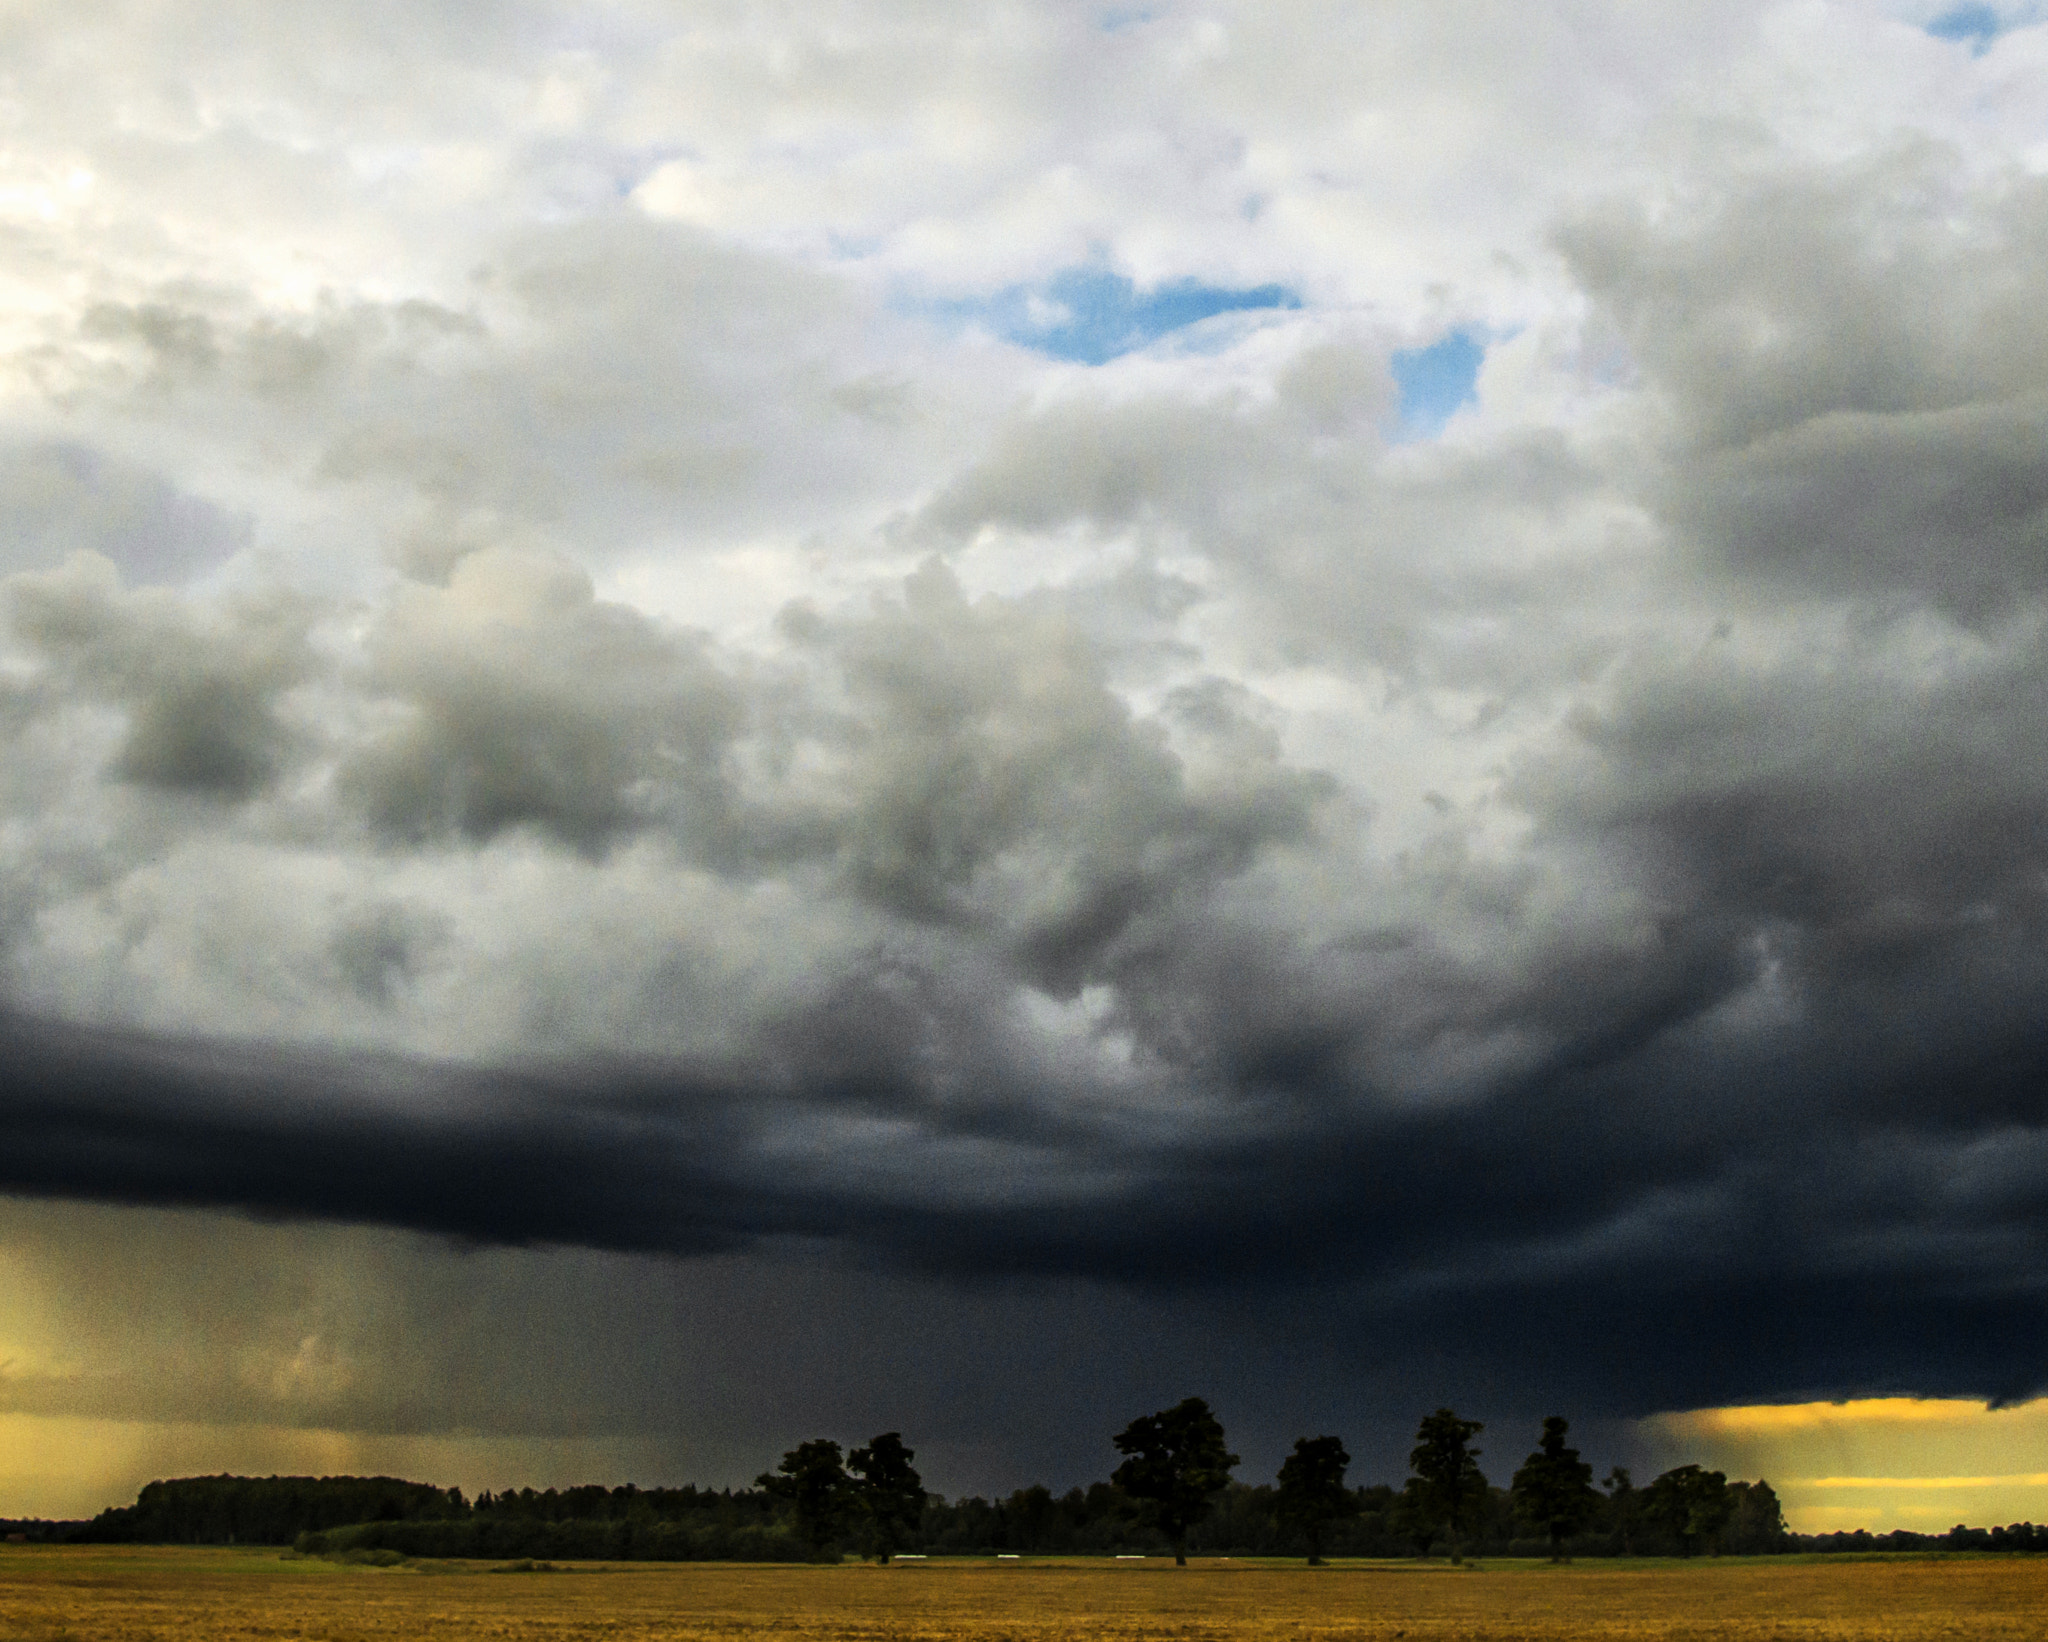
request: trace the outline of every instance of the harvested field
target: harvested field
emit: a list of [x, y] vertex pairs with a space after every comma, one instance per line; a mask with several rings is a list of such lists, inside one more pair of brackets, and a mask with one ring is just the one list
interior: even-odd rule
[[1757, 1559], [1675, 1563], [1489, 1564], [1475, 1572], [1417, 1563], [1351, 1563], [1320, 1570], [1260, 1562], [1118, 1563], [1075, 1559], [936, 1561], [885, 1568], [734, 1565], [572, 1565], [564, 1570], [495, 1572], [480, 1563], [373, 1569], [225, 1550], [9, 1547], [0, 1551], [0, 1637], [25, 1642], [219, 1642], [303, 1637], [308, 1642], [539, 1642], [543, 1639], [851, 1638], [911, 1642], [1069, 1638], [1306, 1642], [1310, 1639], [1793, 1638], [2038, 1638], [2048, 1633], [2048, 1558]]

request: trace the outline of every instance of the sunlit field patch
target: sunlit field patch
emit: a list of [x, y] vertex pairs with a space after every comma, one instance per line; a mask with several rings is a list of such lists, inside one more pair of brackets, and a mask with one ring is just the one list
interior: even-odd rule
[[1264, 1639], [1781, 1638], [1878, 1639], [2039, 1637], [2048, 1596], [2048, 1559], [1958, 1557], [1548, 1564], [1499, 1561], [1468, 1570], [1408, 1562], [1340, 1563], [1326, 1569], [1251, 1561], [1199, 1561], [1182, 1571], [1162, 1559], [1123, 1563], [1087, 1559], [943, 1560], [890, 1566], [576, 1564], [548, 1569], [449, 1563], [372, 1568], [225, 1550], [65, 1547], [0, 1551], [0, 1637], [28, 1642], [228, 1642], [240, 1638], [459, 1642], [535, 1638], [849, 1638], [915, 1642], [1082, 1637]]

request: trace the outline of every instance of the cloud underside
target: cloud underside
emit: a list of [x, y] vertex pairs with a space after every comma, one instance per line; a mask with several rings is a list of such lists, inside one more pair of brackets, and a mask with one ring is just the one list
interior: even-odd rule
[[1842, 1041], [1822, 1055], [1750, 1062], [1658, 1049], [1518, 1081], [1448, 1110], [1361, 1110], [1354, 1091], [1310, 1080], [1274, 1087], [1206, 1142], [1106, 1134], [1029, 1089], [985, 1088], [963, 1103], [861, 1067], [816, 1067], [779, 1102], [759, 1093], [761, 1059], [697, 1070], [609, 1064], [483, 1072], [412, 1061], [278, 1052], [18, 1023], [8, 1027], [9, 1142], [0, 1185], [11, 1191], [406, 1227], [475, 1242], [701, 1255], [805, 1241], [970, 1287], [995, 1277], [1082, 1278], [1171, 1292], [1325, 1293], [1345, 1319], [1318, 1331], [1426, 1340], [1428, 1352], [1508, 1358], [1559, 1392], [1622, 1411], [1823, 1389], [2020, 1397], [2038, 1387], [2041, 1045], [2030, 1035], [1959, 1057], [1846, 1075], [1874, 1046]]
[[[579, 44], [547, 91], [545, 119], [593, 124], [483, 165], [474, 132], [430, 153], [350, 151], [313, 116], [273, 143], [271, 103], [133, 104], [139, 134], [49, 177], [1, 258], [42, 296], [8, 334], [0, 520], [0, 1191], [406, 1228], [465, 1241], [698, 1256], [810, 1244], [968, 1288], [1043, 1276], [1213, 1296], [1318, 1293], [1362, 1342], [1509, 1362], [1615, 1410], [1883, 1390], [2016, 1398], [2042, 1384], [2048, 1090], [2048, 184], [1965, 127], [1907, 138], [1866, 108], [1825, 140], [1713, 100], [1750, 82], [1639, 85], [1600, 118], [1689, 98], [1687, 117], [1643, 129], [1652, 173], [1586, 165], [1543, 194], [1515, 183], [1525, 155], [1590, 153], [1590, 130], [1488, 127], [1500, 166], [1448, 224], [1344, 193], [1359, 136], [1350, 93], [1286, 74], [1289, 142], [1081, 146], [1064, 158], [984, 134], [883, 168], [899, 187], [803, 169], [897, 117], [848, 90], [825, 143], [770, 130], [750, 150], [650, 139], [650, 121], [739, 70], [648, 47], [662, 93], [597, 95]], [[1175, 17], [1089, 49], [1159, 53], [1166, 103], [1244, 120], [1262, 71]], [[1780, 24], [1848, 31], [1871, 83], [1995, 73], [2035, 30], [2006, 31], [1979, 56], [1833, 7]], [[954, 320], [999, 307], [1026, 341], [1082, 322], [1047, 302], [1093, 294], [1133, 336], [1053, 362]], [[275, 232], [327, 259], [318, 279], [225, 235], [197, 151]], [[1443, 336], [1460, 342], [1455, 416], [1402, 420], [1403, 373]], [[1578, 109], [1500, 61], [1500, 107]], [[780, 58], [762, 98], [855, 80]], [[169, 224], [154, 241], [119, 232], [124, 186]], [[449, 88], [454, 124], [509, 104]], [[1061, 48], [1025, 30], [1033, 87]], [[1032, 127], [989, 90], [989, 131]]]

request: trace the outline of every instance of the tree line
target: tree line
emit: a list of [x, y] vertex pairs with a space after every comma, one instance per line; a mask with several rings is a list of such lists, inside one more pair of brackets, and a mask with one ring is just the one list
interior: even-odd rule
[[84, 1523], [0, 1523], [9, 1539], [295, 1545], [309, 1554], [497, 1558], [795, 1561], [977, 1553], [1234, 1555], [1399, 1557], [1700, 1555], [1871, 1549], [2048, 1550], [2048, 1527], [1957, 1528], [1947, 1535], [1789, 1535], [1773, 1489], [1688, 1463], [1639, 1486], [1618, 1466], [1597, 1485], [1562, 1416], [1551, 1416], [1504, 1488], [1481, 1470], [1480, 1424], [1443, 1407], [1420, 1420], [1404, 1484], [1354, 1486], [1341, 1437], [1300, 1437], [1269, 1484], [1240, 1481], [1221, 1421], [1200, 1397], [1134, 1419], [1109, 1439], [1121, 1460], [1108, 1479], [1057, 1495], [1040, 1484], [997, 1499], [947, 1499], [927, 1491], [900, 1432], [881, 1433], [851, 1450], [826, 1437], [800, 1443], [749, 1488], [525, 1488], [477, 1496], [391, 1478], [196, 1477], [149, 1483], [132, 1506], [113, 1508]]

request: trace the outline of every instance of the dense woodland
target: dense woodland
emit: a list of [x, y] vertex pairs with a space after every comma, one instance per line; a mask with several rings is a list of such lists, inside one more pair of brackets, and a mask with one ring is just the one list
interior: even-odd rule
[[1349, 1486], [1339, 1438], [1303, 1438], [1272, 1484], [1235, 1481], [1221, 1426], [1198, 1398], [1133, 1422], [1113, 1439], [1125, 1459], [1111, 1479], [1057, 1494], [1035, 1485], [996, 1499], [947, 1499], [923, 1490], [909, 1450], [893, 1432], [847, 1452], [825, 1438], [800, 1445], [752, 1488], [528, 1488], [478, 1496], [390, 1478], [198, 1477], [150, 1483], [134, 1503], [80, 1523], [0, 1522], [7, 1540], [276, 1545], [333, 1556], [790, 1561], [913, 1554], [1149, 1554], [1402, 1557], [1696, 1555], [1915, 1549], [2048, 1552], [2048, 1527], [1957, 1528], [1946, 1534], [1788, 1534], [1769, 1483], [1734, 1481], [1697, 1466], [1681, 1466], [1639, 1487], [1618, 1467], [1596, 1488], [1556, 1417], [1506, 1488], [1487, 1481], [1470, 1440], [1481, 1428], [1444, 1409], [1424, 1420], [1405, 1485]]

